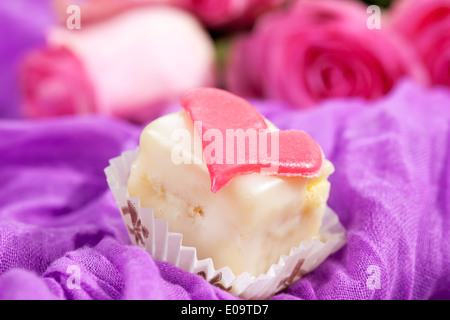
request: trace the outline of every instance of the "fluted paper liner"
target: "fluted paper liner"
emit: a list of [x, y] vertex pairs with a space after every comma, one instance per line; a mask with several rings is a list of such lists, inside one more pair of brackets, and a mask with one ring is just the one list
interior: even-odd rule
[[228, 266], [216, 271], [211, 258], [198, 260], [195, 248], [182, 246], [182, 234], [168, 231], [168, 221], [160, 219], [155, 219], [152, 208], [141, 207], [139, 199], [128, 195], [127, 183], [131, 164], [137, 156], [138, 148], [136, 150], [124, 152], [121, 156], [110, 160], [110, 165], [105, 170], [107, 180], [128, 230], [132, 243], [145, 249], [154, 259], [166, 261], [182, 269], [200, 276], [211, 283], [244, 299], [265, 299], [284, 289], [293, 282], [314, 269], [330, 255], [340, 249], [345, 243], [345, 230], [339, 222], [337, 215], [328, 207], [325, 211], [321, 227], [319, 231], [320, 238], [315, 238], [310, 242], [304, 241], [297, 247], [292, 248], [289, 255], [282, 255], [277, 264], [273, 264], [267, 272], [255, 278], [244, 272], [236, 277]]

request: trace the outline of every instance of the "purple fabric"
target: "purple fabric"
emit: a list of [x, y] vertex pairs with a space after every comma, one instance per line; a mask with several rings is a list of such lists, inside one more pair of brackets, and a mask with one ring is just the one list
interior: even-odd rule
[[[296, 111], [272, 102], [254, 102], [280, 128], [294, 128], [306, 130], [321, 144], [327, 157], [333, 161], [337, 171], [331, 176], [332, 187], [329, 202], [348, 231], [348, 244], [329, 258], [317, 269], [272, 299], [415, 299], [450, 298], [450, 171], [450, 92], [441, 89], [425, 90], [410, 83], [405, 83], [383, 100], [367, 103], [361, 100], [341, 100], [329, 101], [319, 108], [306, 112]], [[167, 263], [155, 261], [140, 248], [131, 246], [119, 212], [108, 189], [103, 171], [109, 159], [137, 146], [140, 128], [112, 119], [89, 117], [39, 121], [0, 121], [0, 299], [234, 299], [231, 295], [207, 283], [199, 277], [180, 270]], [[71, 265], [80, 269], [80, 290], [73, 287]], [[375, 287], [368, 280], [376, 270], [380, 280]]]
[[20, 63], [26, 53], [33, 48], [44, 45], [45, 41], [45, 34], [49, 26], [54, 22], [55, 18], [50, 8], [50, 0], [16, 0], [12, 1], [0, 1], [0, 109], [0, 118], [14, 118], [22, 116], [19, 82], [18, 82]]

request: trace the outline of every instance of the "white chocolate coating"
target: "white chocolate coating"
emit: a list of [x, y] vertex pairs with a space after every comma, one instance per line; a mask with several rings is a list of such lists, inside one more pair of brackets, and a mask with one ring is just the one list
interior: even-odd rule
[[[212, 258], [216, 270], [227, 265], [237, 275], [246, 271], [254, 277], [267, 271], [273, 263], [277, 263], [282, 254], [288, 254], [291, 248], [299, 245], [302, 240], [310, 241], [317, 236], [328, 197], [330, 185], [327, 179], [334, 169], [330, 161], [324, 160], [320, 178], [266, 176], [257, 173], [235, 177], [230, 184], [215, 193], [210, 190], [210, 177], [205, 163], [198, 164], [201, 157], [201, 149], [192, 146], [185, 151], [198, 160], [187, 164], [176, 164], [172, 159], [172, 152], [180, 142], [173, 139], [173, 132], [179, 129], [186, 129], [201, 147], [200, 136], [195, 132], [191, 119], [183, 110], [160, 118], [149, 124], [144, 130], [141, 136], [139, 153], [131, 168], [128, 186], [130, 196], [140, 198], [141, 206], [154, 208], [155, 218], [168, 220], [169, 231], [183, 233], [183, 245], [197, 248], [198, 259]], [[277, 130], [272, 124], [268, 123], [271, 130]]]

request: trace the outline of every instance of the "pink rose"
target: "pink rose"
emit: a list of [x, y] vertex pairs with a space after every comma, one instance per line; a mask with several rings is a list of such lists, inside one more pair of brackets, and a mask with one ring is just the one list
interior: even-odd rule
[[399, 1], [392, 7], [390, 16], [393, 27], [404, 35], [412, 44], [417, 50], [430, 73], [433, 84], [442, 84], [450, 86], [450, 0], [418, 0], [416, 1]]
[[27, 57], [22, 66], [22, 77], [25, 114], [30, 117], [45, 117], [50, 115], [57, 116], [75, 114], [85, 114], [94, 112], [95, 106], [94, 95], [91, 84], [80, 61], [70, 51], [63, 47], [52, 47], [33, 52]]
[[366, 12], [367, 7], [356, 2], [323, 0], [321, 1], [300, 1], [288, 10], [263, 17], [257, 24], [253, 32], [249, 35], [238, 38], [232, 46], [227, 69], [226, 81], [229, 89], [242, 96], [271, 98], [285, 101], [300, 108], [310, 107], [323, 99], [337, 97], [360, 97], [371, 99], [380, 97], [387, 93], [401, 77], [410, 76], [422, 83], [427, 83], [426, 73], [416, 57], [411, 53], [411, 49], [404, 44], [388, 29], [383, 24], [381, 29], [368, 29], [367, 20], [369, 16]]
[[271, 9], [278, 7], [286, 2], [286, 0], [199, 0], [173, 0], [174, 3], [187, 9], [200, 18], [208, 27], [216, 29], [219, 28], [230, 28], [237, 29], [237, 28], [250, 25], [260, 14]]
[[24, 63], [22, 75], [25, 98], [25, 105], [30, 115], [44, 116], [94, 111], [98, 113], [117, 116], [134, 121], [143, 123], [157, 115], [163, 107], [178, 100], [187, 91], [195, 87], [215, 85], [214, 74], [215, 54], [212, 40], [195, 19], [187, 13], [170, 7], [149, 6], [126, 11], [109, 19], [83, 27], [79, 30], [71, 30], [61, 27], [52, 30], [48, 38], [48, 47], [29, 56]]

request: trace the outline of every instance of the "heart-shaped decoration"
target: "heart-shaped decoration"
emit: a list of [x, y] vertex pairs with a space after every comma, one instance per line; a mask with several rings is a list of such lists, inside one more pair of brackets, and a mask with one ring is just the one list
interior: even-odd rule
[[274, 131], [269, 129], [263, 116], [249, 103], [245, 100], [224, 90], [213, 88], [199, 88], [189, 92], [181, 99], [181, 105], [189, 115], [202, 139], [203, 156], [211, 178], [211, 191], [215, 193], [228, 184], [235, 176], [257, 172], [267, 174], [292, 177], [296, 176], [309, 177], [318, 176], [322, 167], [323, 155], [321, 148], [307, 133], [297, 130]]

